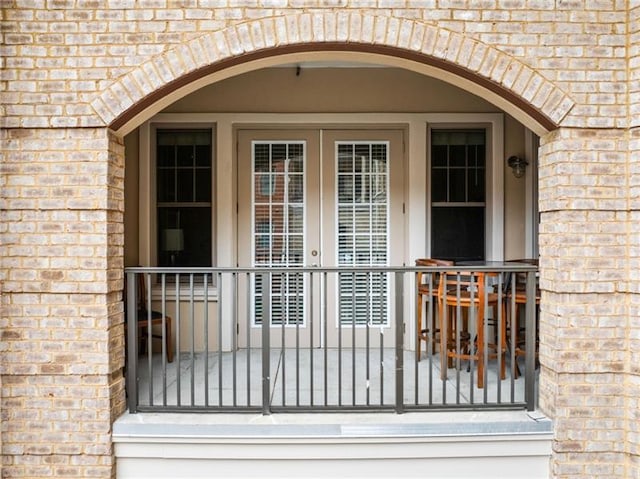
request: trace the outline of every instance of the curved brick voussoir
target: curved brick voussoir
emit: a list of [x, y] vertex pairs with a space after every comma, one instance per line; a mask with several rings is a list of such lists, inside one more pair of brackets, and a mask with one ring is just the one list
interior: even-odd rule
[[539, 73], [519, 60], [496, 48], [459, 33], [411, 19], [351, 12], [331, 12], [327, 13], [303, 13], [243, 22], [196, 38], [172, 48], [148, 60], [121, 77], [94, 98], [92, 105], [104, 122], [116, 132], [135, 116], [177, 89], [218, 71], [249, 61], [291, 53], [330, 51], [369, 53], [408, 60], [439, 69], [476, 84], [502, 98], [531, 117], [548, 131], [555, 129], [575, 103], [565, 92]]

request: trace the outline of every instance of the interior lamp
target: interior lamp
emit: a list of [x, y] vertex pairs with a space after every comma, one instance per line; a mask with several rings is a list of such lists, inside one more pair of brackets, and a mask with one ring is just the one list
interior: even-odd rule
[[184, 248], [184, 233], [182, 229], [176, 228], [171, 228], [163, 230], [163, 249], [170, 253], [171, 262], [171, 266], [175, 266], [176, 257]]

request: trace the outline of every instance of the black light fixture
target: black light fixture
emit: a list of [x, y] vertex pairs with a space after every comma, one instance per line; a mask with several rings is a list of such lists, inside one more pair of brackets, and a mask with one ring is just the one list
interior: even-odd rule
[[526, 167], [528, 164], [528, 162], [522, 158], [516, 156], [512, 156], [508, 158], [507, 163], [510, 168], [512, 168], [513, 175], [517, 178], [520, 178], [524, 176]]

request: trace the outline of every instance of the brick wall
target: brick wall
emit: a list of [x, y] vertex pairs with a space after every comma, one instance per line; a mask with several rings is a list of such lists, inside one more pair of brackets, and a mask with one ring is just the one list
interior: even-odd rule
[[541, 401], [543, 409], [557, 420], [552, 470], [555, 477], [622, 477], [640, 474], [638, 413], [640, 348], [640, 230], [640, 6], [636, 0], [357, 0], [0, 0], [0, 143], [0, 335], [3, 477], [109, 477], [114, 474], [110, 435], [111, 422], [124, 410], [122, 302], [123, 192], [123, 139], [107, 131], [107, 123], [138, 99], [197, 67], [196, 62], [214, 62], [221, 50], [233, 55], [282, 41], [295, 42], [319, 38], [378, 42], [413, 48], [417, 37], [429, 53], [463, 65], [510, 88], [562, 126], [542, 139], [540, 159], [541, 260], [543, 296], [541, 326]]
[[540, 333], [541, 391], [541, 408], [554, 418], [555, 427], [552, 468], [554, 477], [625, 477], [628, 459], [625, 441], [630, 425], [627, 415], [629, 410], [628, 381], [629, 366], [628, 347], [630, 311], [628, 288], [631, 273], [627, 253], [638, 232], [631, 218], [627, 172], [629, 161], [627, 132], [623, 130], [595, 130], [562, 128], [544, 138], [540, 152], [539, 204], [541, 213], [540, 239], [542, 301]]
[[640, 400], [640, 331], [640, 187], [640, 2], [631, 2], [629, 29], [630, 35], [629, 41], [630, 49], [629, 93], [630, 103], [629, 107], [631, 128], [629, 142], [630, 228], [629, 263], [630, 267], [629, 288], [629, 334], [628, 338], [629, 364], [629, 375], [626, 386], [627, 405], [626, 410], [628, 429], [627, 444], [629, 456], [628, 477], [640, 477]]
[[1, 410], [2, 414], [3, 477], [70, 477], [111, 476], [112, 466], [110, 424], [124, 409], [122, 310], [120, 289], [122, 285], [122, 241], [123, 143], [102, 129], [70, 130], [61, 129], [41, 130], [15, 129], [3, 132], [2, 145], [2, 268], [4, 280], [2, 288], [2, 349], [0, 353], [2, 380]]
[[[566, 126], [626, 127], [626, 3], [620, 0], [577, 1], [513, 0], [502, 2], [495, 0], [386, 0], [382, 1], [312, 0], [148, 0], [12, 0], [2, 0], [4, 20], [2, 26], [4, 43], [0, 48], [6, 67], [1, 73], [6, 86], [3, 95], [4, 112], [0, 125], [8, 127], [56, 127], [101, 126], [100, 119], [90, 105], [95, 95], [104, 90], [115, 80], [150, 58], [209, 32], [249, 20], [302, 13], [347, 12], [418, 20], [487, 44], [523, 62], [569, 94], [578, 104], [565, 121]], [[330, 36], [330, 28], [350, 29], [349, 19], [343, 26], [337, 21], [330, 27], [325, 25], [323, 34]], [[374, 30], [376, 25], [365, 26], [363, 30]], [[384, 28], [393, 29], [393, 23]]]

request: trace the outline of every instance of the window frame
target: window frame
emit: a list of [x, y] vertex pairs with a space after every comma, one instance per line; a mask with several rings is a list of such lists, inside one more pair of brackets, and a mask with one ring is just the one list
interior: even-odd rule
[[[209, 137], [209, 155], [210, 161], [207, 166], [198, 165], [194, 157], [191, 165], [182, 165], [175, 163], [169, 166], [161, 166], [157, 164], [157, 150], [155, 155], [156, 163], [155, 167], [156, 181], [156, 221], [159, 222], [161, 208], [168, 214], [171, 209], [196, 208], [208, 209], [210, 218], [208, 220], [213, 221], [213, 180], [212, 131], [208, 128], [164, 128], [156, 127], [155, 131], [154, 144], [158, 147], [160, 133], [172, 134], [179, 133], [207, 133]], [[175, 196], [172, 201], [159, 201], [158, 196], [158, 179], [161, 169], [171, 171]], [[208, 201], [199, 201], [203, 199], [198, 197], [198, 188], [196, 177], [200, 174], [198, 170], [206, 171], [208, 168], [210, 175], [209, 196]], [[192, 178], [191, 199], [179, 198], [180, 171], [187, 171]], [[210, 264], [193, 264], [194, 267], [202, 266], [206, 267], [213, 266], [213, 258], [210, 250], [208, 257]], [[161, 244], [156, 250], [156, 263], [160, 264], [161, 252]], [[161, 243], [159, 224], [156, 233], [156, 241]], [[197, 146], [195, 142], [189, 146], [193, 149]], [[210, 231], [210, 241], [213, 241], [212, 231]], [[211, 243], [210, 249], [214, 247]], [[178, 212], [178, 222], [180, 217]]]
[[[201, 130], [210, 130], [211, 140], [211, 233], [211, 263], [214, 268], [217, 263], [216, 217], [217, 213], [217, 186], [216, 182], [217, 174], [217, 129], [215, 123], [189, 122], [147, 122], [140, 126], [139, 139], [139, 224], [138, 255], [140, 264], [148, 266], [157, 266], [159, 249], [158, 238], [158, 227], [157, 214], [158, 210], [157, 191], [157, 130], [182, 130], [186, 131]], [[215, 294], [214, 289], [210, 288], [210, 294]]]
[[426, 238], [427, 254], [431, 257], [432, 231], [432, 208], [433, 204], [431, 194], [432, 148], [432, 131], [447, 130], [484, 130], [486, 135], [485, 158], [485, 232], [485, 261], [502, 261], [504, 257], [504, 169], [503, 153], [504, 151], [503, 118], [501, 114], [487, 115], [492, 120], [476, 122], [467, 122], [463, 120], [466, 115], [450, 115], [459, 116], [461, 121], [452, 121], [427, 123], [426, 134], [426, 181], [425, 185], [426, 205]]

